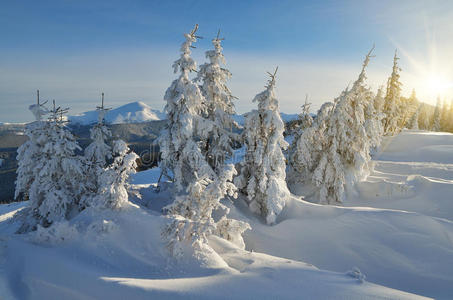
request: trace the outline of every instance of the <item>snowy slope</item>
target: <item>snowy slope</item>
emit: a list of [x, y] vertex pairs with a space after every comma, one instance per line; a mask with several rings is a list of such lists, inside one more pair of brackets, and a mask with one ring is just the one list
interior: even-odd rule
[[[157, 120], [162, 120], [166, 118], [165, 113], [157, 110], [152, 109], [146, 104], [139, 101], [126, 104], [114, 109], [109, 110], [106, 116], [106, 122], [110, 124], [129, 123], [136, 123]], [[71, 122], [84, 125], [91, 124], [97, 122], [98, 113], [94, 110], [80, 114], [81, 115], [69, 116], [68, 118]]]
[[[160, 230], [165, 218], [132, 205], [121, 212], [111, 212], [85, 211], [68, 224], [57, 227], [62, 234], [37, 236], [33, 234], [25, 236], [14, 236], [10, 234], [12, 225], [5, 220], [0, 223], [1, 240], [0, 293], [5, 299], [277, 299], [293, 299], [302, 297], [309, 299], [422, 299], [417, 296], [365, 282], [346, 274], [323, 271], [301, 262], [242, 250], [219, 238], [212, 238], [210, 242], [219, 255], [213, 255], [203, 262], [187, 261], [178, 264], [168, 257], [160, 239]], [[14, 205], [10, 205], [8, 215], [12, 213]], [[61, 240], [60, 236], [65, 236], [66, 240]]]
[[[436, 153], [453, 145], [453, 137], [444, 135], [440, 140], [436, 134], [405, 132], [388, 141], [376, 160], [376, 170], [367, 181], [360, 183], [357, 194], [350, 194], [346, 202], [350, 207], [323, 206], [303, 201], [295, 197], [291, 198], [274, 227], [251, 215], [240, 198], [233, 203], [225, 201], [231, 208], [232, 217], [249, 221], [253, 229], [245, 234], [246, 250], [242, 250], [219, 238], [211, 237], [210, 244], [215, 251], [202, 261], [188, 260], [178, 263], [169, 258], [160, 237], [161, 227], [165, 221], [159, 210], [166, 202], [165, 193], [157, 194], [149, 187], [157, 181], [160, 173], [158, 168], [139, 173], [134, 176], [135, 187], [143, 189], [143, 202], [147, 208], [132, 205], [120, 212], [85, 211], [70, 222], [54, 227], [56, 231], [17, 235], [12, 234], [18, 224], [11, 221], [13, 214], [27, 204], [0, 205], [0, 295], [5, 299], [261, 299], [419, 299], [415, 294], [442, 299], [453, 299], [453, 208], [449, 195], [453, 194], [453, 154], [440, 157]], [[364, 282], [355, 276], [347, 272], [357, 266], [366, 277]], [[424, 149], [422, 154], [416, 153], [415, 148]]]
[[375, 156], [375, 165], [374, 170], [367, 180], [357, 185], [358, 195], [349, 198], [345, 204], [349, 206], [363, 205], [372, 207], [407, 210], [435, 217], [445, 218], [453, 222], [453, 134], [406, 130], [395, 137], [386, 138], [379, 153]]

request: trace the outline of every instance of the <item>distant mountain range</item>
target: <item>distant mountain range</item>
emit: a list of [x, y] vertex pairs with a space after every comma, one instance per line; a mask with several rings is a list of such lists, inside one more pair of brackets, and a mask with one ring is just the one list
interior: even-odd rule
[[[108, 124], [138, 123], [165, 119], [165, 113], [158, 110], [154, 110], [146, 104], [140, 101], [134, 102], [123, 105], [117, 108], [112, 109], [107, 112], [105, 119]], [[83, 125], [87, 125], [98, 122], [97, 121], [98, 112], [96, 110], [92, 110], [81, 114], [68, 117], [68, 120], [72, 123]]]
[[[166, 119], [166, 114], [161, 111], [153, 109], [149, 106], [141, 101], [137, 101], [123, 105], [117, 108], [109, 110], [106, 115], [106, 123], [111, 124], [138, 123]], [[97, 122], [97, 117], [98, 113], [95, 109], [91, 111], [85, 112], [80, 114], [68, 117], [69, 121], [74, 124], [87, 125]], [[281, 116], [284, 122], [292, 121], [298, 118], [298, 114], [291, 114], [281, 113]], [[234, 116], [235, 121], [241, 125], [244, 125], [244, 114]]]

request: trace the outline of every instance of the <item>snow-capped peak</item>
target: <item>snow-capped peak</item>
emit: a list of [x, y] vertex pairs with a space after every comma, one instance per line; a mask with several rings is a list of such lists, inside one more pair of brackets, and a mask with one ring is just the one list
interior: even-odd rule
[[[165, 113], [158, 110], [154, 110], [146, 104], [140, 101], [135, 101], [110, 110], [106, 113], [105, 120], [108, 124], [133, 123], [137, 123], [150, 121], [157, 120], [161, 120], [165, 119]], [[90, 124], [97, 122], [97, 117], [98, 113], [95, 109], [91, 111], [85, 112], [78, 115], [68, 117], [69, 121], [73, 123], [85, 125]]]

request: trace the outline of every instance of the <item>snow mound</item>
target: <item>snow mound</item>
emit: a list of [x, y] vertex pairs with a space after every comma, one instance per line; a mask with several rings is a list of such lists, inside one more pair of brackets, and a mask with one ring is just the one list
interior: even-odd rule
[[[105, 119], [108, 124], [133, 123], [137, 123], [150, 121], [157, 120], [162, 120], [166, 118], [165, 113], [157, 110], [152, 109], [146, 104], [139, 101], [126, 104], [114, 109], [109, 110], [106, 115]], [[86, 125], [91, 124], [97, 122], [98, 112], [95, 110], [73, 116], [69, 116], [68, 119], [71, 123]]]
[[161, 228], [165, 221], [164, 217], [133, 205], [120, 212], [94, 211], [87, 210], [57, 230], [63, 232], [76, 230], [80, 233], [56, 244], [52, 241], [30, 242], [30, 237], [37, 234], [3, 236], [5, 227], [10, 227], [7, 221], [0, 223], [0, 292], [2, 299], [145, 299], [344, 299], [425, 299], [418, 296], [366, 282], [361, 274], [350, 274], [322, 271], [306, 263], [243, 250], [218, 237], [212, 237], [209, 242], [217, 254], [204, 261], [186, 259], [182, 264], [169, 258], [160, 237]]
[[424, 162], [447, 163], [453, 163], [452, 155], [453, 151], [453, 134], [441, 132], [432, 132], [413, 130], [404, 130], [401, 133], [394, 137], [386, 137], [381, 148], [381, 153], [376, 158], [377, 160], [407, 162]]

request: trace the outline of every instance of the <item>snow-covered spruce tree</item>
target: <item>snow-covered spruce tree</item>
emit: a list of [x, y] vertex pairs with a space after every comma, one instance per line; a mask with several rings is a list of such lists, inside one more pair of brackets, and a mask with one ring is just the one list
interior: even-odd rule
[[247, 197], [249, 207], [252, 212], [259, 214], [266, 219], [267, 224], [274, 224], [277, 217], [284, 207], [286, 199], [289, 195], [289, 191], [287, 187], [285, 179], [286, 175], [286, 164], [282, 149], [286, 149], [288, 145], [283, 136], [284, 128], [284, 124], [280, 116], [278, 105], [278, 101], [275, 96], [275, 81], [276, 69], [274, 74], [270, 74], [270, 79], [266, 87], [266, 90], [256, 95], [253, 101], [258, 103], [258, 110], [254, 110], [247, 114], [244, 127], [244, 138], [247, 151], [244, 160], [241, 165], [241, 175], [235, 178], [235, 183]]
[[[382, 120], [384, 118], [384, 114], [379, 111], [375, 109], [376, 97], [373, 93], [369, 88], [365, 86], [365, 78], [361, 86], [361, 94], [362, 100], [364, 107], [364, 114], [365, 122], [364, 124], [367, 135], [368, 135], [369, 147], [373, 149], [377, 148], [381, 143], [383, 133]], [[364, 68], [368, 64], [368, 60], [364, 64]], [[369, 56], [367, 56], [367, 57], [369, 61]], [[364, 72], [364, 69], [361, 71]]]
[[382, 118], [386, 117], [385, 116], [384, 111], [385, 98], [384, 100], [383, 91], [384, 87], [382, 86], [380, 86], [377, 91], [376, 95], [374, 99], [374, 107], [376, 112], [381, 114]]
[[201, 174], [212, 170], [206, 162], [197, 142], [193, 139], [197, 136], [197, 130], [205, 132], [209, 131], [208, 125], [212, 127], [212, 122], [200, 122], [201, 116], [206, 112], [204, 108], [205, 100], [198, 86], [189, 77], [189, 73], [196, 70], [196, 62], [190, 57], [192, 44], [198, 39], [195, 34], [198, 28], [197, 24], [194, 29], [188, 34], [184, 34], [185, 40], [181, 47], [181, 57], [173, 63], [174, 72], [180, 72], [179, 76], [166, 91], [164, 99], [167, 103], [165, 109], [168, 119], [166, 128], [162, 131], [159, 139], [159, 143], [161, 154], [161, 159], [160, 166], [164, 175], [173, 179], [178, 192], [184, 191], [197, 173]]
[[65, 126], [65, 122], [62, 115], [67, 112], [67, 109], [56, 108], [54, 103], [54, 108], [50, 111], [51, 115], [45, 129], [45, 139], [39, 155], [36, 157], [34, 175], [35, 179], [31, 185], [29, 194], [30, 204], [28, 218], [23, 225], [20, 231], [25, 231], [34, 230], [38, 224], [44, 227], [50, 226], [53, 222], [60, 221], [67, 219], [78, 212], [78, 205], [81, 195], [85, 193], [84, 178], [84, 169], [79, 157], [75, 155], [75, 150], [81, 150], [74, 137]]
[[436, 132], [441, 130], [441, 101], [439, 96], [437, 99], [436, 105], [432, 119], [431, 123], [432, 125], [431, 131], [436, 131]]
[[420, 107], [419, 117], [418, 122], [419, 128], [425, 130], [429, 130], [431, 129], [430, 122], [430, 118], [429, 107], [426, 103], [422, 103]]
[[30, 187], [35, 178], [34, 174], [37, 160], [39, 159], [42, 149], [47, 138], [46, 131], [47, 122], [42, 120], [42, 116], [48, 113], [48, 110], [44, 107], [45, 103], [40, 103], [39, 94], [39, 89], [37, 92], [37, 104], [30, 105], [29, 109], [35, 117], [35, 121], [26, 125], [25, 130], [25, 134], [29, 139], [17, 149], [18, 154], [16, 158], [18, 162], [18, 167], [16, 171], [17, 175], [15, 186], [15, 199], [28, 199]]
[[99, 183], [98, 194], [95, 198], [95, 203], [92, 205], [102, 208], [118, 209], [124, 206], [128, 201], [128, 191], [129, 185], [128, 180], [130, 175], [134, 173], [137, 166], [136, 161], [139, 156], [130, 150], [125, 142], [121, 140], [116, 140], [113, 144], [113, 148], [114, 160], [112, 164], [102, 171], [99, 177]]
[[299, 129], [297, 134], [298, 134], [302, 133], [305, 129], [311, 127], [313, 123], [313, 118], [310, 114], [310, 109], [311, 103], [308, 102], [308, 95], [306, 95], [305, 103], [302, 106], [302, 113], [298, 115], [299, 125]]
[[112, 136], [111, 132], [105, 123], [105, 115], [108, 110], [104, 106], [104, 93], [102, 93], [102, 99], [101, 106], [97, 106], [98, 116], [98, 121], [90, 130], [90, 137], [92, 141], [85, 149], [84, 152], [86, 164], [86, 171], [87, 185], [90, 192], [81, 204], [81, 206], [90, 206], [93, 196], [99, 195], [100, 180], [101, 176], [104, 172], [107, 165], [107, 160], [112, 158], [112, 150], [110, 146], [105, 143]]
[[402, 85], [399, 80], [400, 76], [399, 73], [401, 69], [398, 65], [398, 60], [397, 53], [395, 50], [392, 73], [388, 80], [387, 85], [387, 89], [385, 99], [384, 109], [385, 117], [383, 120], [384, 130], [384, 134], [389, 135], [393, 135], [397, 133], [400, 129], [398, 127], [399, 113], [398, 106], [400, 101], [401, 85]]
[[328, 102], [323, 104], [319, 110], [315, 119], [311, 126], [305, 128], [301, 133], [296, 135], [291, 147], [289, 158], [289, 167], [287, 179], [290, 189], [296, 190], [294, 188], [305, 182], [311, 182], [313, 171], [320, 159], [322, 150], [325, 148], [326, 138], [327, 122], [334, 103]]
[[345, 185], [350, 185], [368, 175], [370, 157], [369, 153], [371, 145], [370, 134], [366, 129], [365, 124], [365, 120], [364, 107], [371, 98], [370, 91], [365, 85], [366, 77], [365, 71], [370, 59], [372, 48], [365, 58], [359, 78], [355, 81], [351, 90], [345, 90], [335, 101], [335, 106], [329, 116], [327, 121], [326, 140], [318, 164], [314, 170], [312, 179], [314, 184], [319, 188], [319, 195], [320, 203], [334, 204], [343, 202]]
[[[207, 111], [203, 109], [206, 102], [197, 85], [188, 79], [188, 73], [195, 69], [195, 64], [190, 58], [190, 46], [196, 39], [195, 33], [199, 25], [190, 33], [185, 35], [186, 41], [183, 45], [181, 59], [175, 62], [175, 70], [179, 69], [181, 73], [179, 79], [175, 80], [166, 93], [167, 105], [166, 109], [169, 121], [168, 127], [160, 138], [160, 142], [163, 160], [162, 166], [174, 174], [176, 189], [180, 192], [173, 203], [164, 208], [171, 222], [164, 228], [162, 234], [171, 253], [177, 257], [183, 255], [186, 249], [200, 253], [204, 251], [212, 251], [207, 244], [207, 237], [212, 234], [216, 234], [231, 241], [243, 246], [242, 233], [249, 228], [248, 224], [226, 218], [228, 209], [219, 202], [226, 195], [236, 197], [236, 188], [232, 183], [232, 178], [237, 173], [233, 165], [216, 165], [216, 171], [209, 165], [197, 142], [218, 132], [220, 128], [216, 128], [214, 120], [206, 119], [199, 115], [206, 115]], [[224, 215], [215, 221], [212, 215], [213, 210], [223, 210]], [[188, 194], [183, 193], [185, 187]]]
[[210, 61], [200, 66], [196, 79], [194, 80], [202, 83], [200, 88], [206, 100], [206, 118], [212, 122], [212, 126], [204, 139], [204, 145], [202, 145], [202, 150], [208, 162], [213, 169], [216, 170], [222, 167], [226, 158], [233, 154], [232, 144], [234, 137], [232, 129], [235, 124], [233, 117], [235, 111], [233, 101], [234, 97], [225, 83], [231, 78], [231, 73], [221, 65], [225, 65], [225, 58], [222, 52], [221, 42], [224, 38], [219, 38], [220, 29], [216, 38], [212, 39], [213, 50], [206, 51], [205, 55]]

